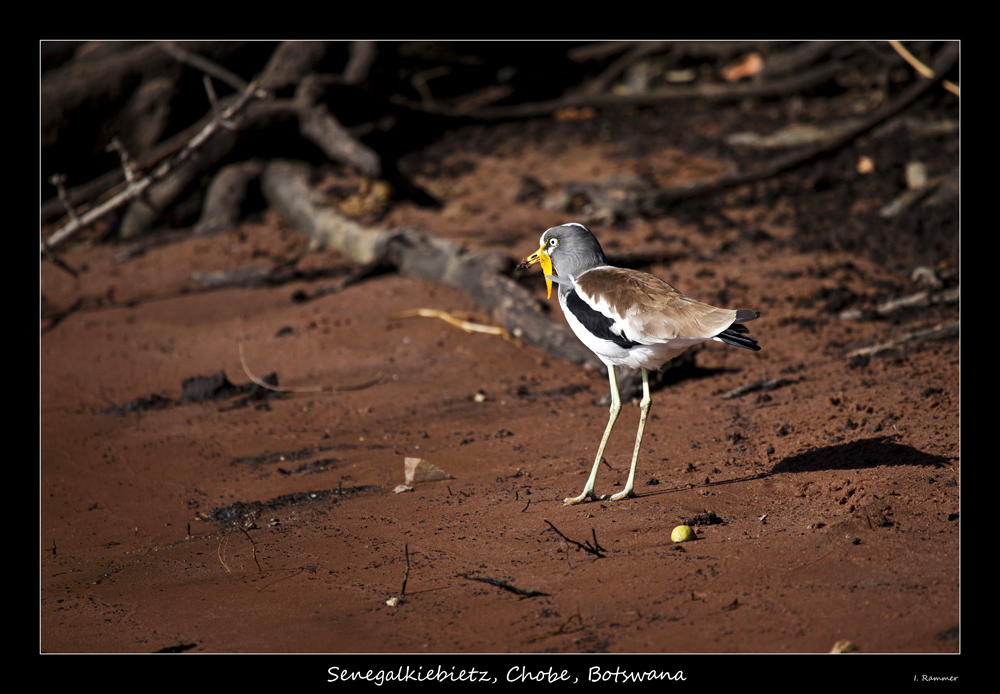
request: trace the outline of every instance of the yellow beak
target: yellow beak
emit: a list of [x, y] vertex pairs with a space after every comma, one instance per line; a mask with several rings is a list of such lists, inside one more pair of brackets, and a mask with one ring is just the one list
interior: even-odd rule
[[552, 262], [543, 245], [539, 250], [525, 259], [519, 264], [518, 268], [521, 269], [528, 267], [536, 263], [540, 263], [544, 274], [546, 275], [545, 279], [548, 293], [548, 298], [551, 298], [552, 281], [547, 277], [553, 274]]

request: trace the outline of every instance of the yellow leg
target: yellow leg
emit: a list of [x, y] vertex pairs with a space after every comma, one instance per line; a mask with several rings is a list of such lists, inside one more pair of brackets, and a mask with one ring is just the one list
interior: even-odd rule
[[621, 408], [621, 404], [614, 367], [610, 364], [608, 367], [610, 387], [612, 399], [609, 418], [591, 473], [582, 494], [578, 496], [564, 499], [564, 505], [578, 504], [588, 499], [596, 498], [593, 491], [597, 474], [603, 455], [604, 450]]
[[651, 400], [648, 381], [648, 373], [646, 369], [642, 369], [643, 387], [643, 397], [640, 403], [640, 419], [630, 471], [625, 488], [620, 492], [611, 496], [610, 500], [615, 501], [635, 496], [633, 489], [637, 460], [639, 455], [641, 442], [649, 407]]

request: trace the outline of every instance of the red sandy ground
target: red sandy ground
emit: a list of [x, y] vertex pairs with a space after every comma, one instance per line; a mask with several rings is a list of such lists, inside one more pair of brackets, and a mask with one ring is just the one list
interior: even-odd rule
[[[806, 254], [780, 242], [793, 231], [763, 222], [772, 239], [750, 243], [734, 232], [709, 236], [667, 218], [594, 232], [616, 251], [643, 250], [654, 232], [686, 251], [679, 261], [649, 269], [692, 296], [712, 301], [725, 288], [733, 307], [759, 309], [763, 316], [749, 327], [764, 349], [757, 353], [712, 344], [697, 354], [698, 374], [655, 392], [633, 500], [564, 507], [562, 498], [580, 493], [608, 414], [594, 403], [608, 390], [604, 376], [490, 335], [468, 334], [433, 318], [386, 321], [385, 315], [414, 308], [476, 311], [469, 297], [441, 285], [386, 273], [306, 304], [289, 301], [295, 290], [316, 291], [318, 284], [203, 291], [191, 274], [256, 264], [301, 250], [306, 242], [274, 215], [211, 238], [190, 238], [117, 263], [118, 246], [68, 252], [67, 262], [86, 269], [77, 280], [46, 262], [40, 271], [44, 313], [53, 313], [84, 297], [88, 306], [41, 333], [40, 648], [46, 652], [152, 652], [181, 645], [190, 652], [491, 653], [826, 652], [846, 638], [864, 653], [953, 653], [959, 650], [959, 343], [939, 342], [850, 366], [849, 350], [888, 340], [913, 326], [841, 320], [819, 310], [817, 291], [841, 286], [866, 295], [882, 280], [905, 284], [905, 270], [890, 274], [859, 255]], [[539, 233], [567, 216], [513, 204], [514, 164], [496, 155], [434, 190], [449, 203], [441, 213], [399, 205], [382, 224], [410, 224], [475, 247], [501, 247], [517, 260], [536, 249]], [[382, 379], [363, 389], [285, 395], [262, 410], [226, 400], [120, 415], [106, 409], [152, 393], [179, 399], [183, 379], [224, 371], [234, 384], [246, 383], [237, 346], [242, 332], [249, 369], [260, 376], [277, 371], [282, 386], [352, 386]], [[343, 493], [266, 512], [242, 531], [206, 519], [213, 509], [300, 492], [338, 489]], [[626, 405], [608, 449], [596, 491], [614, 493], [624, 482], [639, 410]], [[540, 156], [534, 167], [577, 167], [596, 179], [620, 172], [594, 147]], [[406, 456], [421, 456], [454, 476], [397, 494]], [[724, 522], [697, 527], [698, 541], [674, 546], [669, 534], [682, 521], [709, 510]], [[724, 400], [721, 394], [764, 377], [789, 380], [777, 390]], [[335, 251], [310, 253], [299, 266], [347, 265]], [[600, 543], [603, 558], [581, 551], [551, 531], [548, 521], [570, 540]], [[527, 597], [467, 577], [491, 578], [546, 595]]]

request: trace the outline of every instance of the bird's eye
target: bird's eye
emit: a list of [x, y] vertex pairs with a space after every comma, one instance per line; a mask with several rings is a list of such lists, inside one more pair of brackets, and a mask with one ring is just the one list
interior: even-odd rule
[[550, 238], [548, 242], [548, 245], [553, 248], [559, 245], [559, 240], [556, 238]]

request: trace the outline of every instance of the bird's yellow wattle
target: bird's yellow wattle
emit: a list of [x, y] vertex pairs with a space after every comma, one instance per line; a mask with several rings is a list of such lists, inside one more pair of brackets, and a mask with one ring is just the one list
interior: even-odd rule
[[543, 251], [539, 251], [538, 255], [539, 257], [539, 261], [543, 270], [548, 293], [547, 298], [551, 298], [552, 280], [548, 277], [553, 274], [552, 262], [548, 254]]
[[522, 270], [536, 263], [541, 265], [545, 279], [548, 292], [548, 298], [551, 298], [551, 294], [552, 282], [549, 276], [553, 275], [553, 265], [550, 257], [546, 252], [546, 246], [542, 245], [540, 249], [526, 258], [518, 264], [517, 269]]

